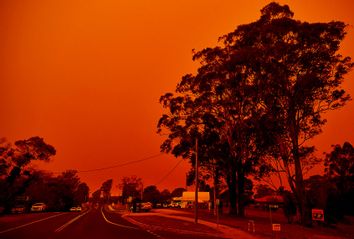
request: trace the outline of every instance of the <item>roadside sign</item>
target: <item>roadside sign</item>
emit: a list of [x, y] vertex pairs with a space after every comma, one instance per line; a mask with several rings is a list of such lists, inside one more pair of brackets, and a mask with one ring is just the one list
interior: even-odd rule
[[323, 223], [324, 219], [324, 210], [322, 209], [312, 209], [312, 220], [315, 221], [322, 221]]
[[272, 230], [275, 231], [281, 231], [281, 224], [272, 224]]

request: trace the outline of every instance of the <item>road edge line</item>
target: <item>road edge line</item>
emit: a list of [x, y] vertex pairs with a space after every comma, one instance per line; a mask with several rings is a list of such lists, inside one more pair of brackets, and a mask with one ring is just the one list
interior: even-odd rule
[[68, 214], [65, 212], [63, 213], [62, 213], [54, 215], [44, 218], [38, 220], [25, 224], [15, 227], [7, 229], [3, 231], [0, 231], [0, 234], [4, 233], [18, 229], [31, 225], [35, 223], [47, 220], [61, 215]]
[[[149, 225], [141, 222], [132, 218], [131, 219], [132, 214], [126, 214], [121, 217], [123, 218], [131, 223], [140, 227], [145, 230], [155, 230], [168, 232], [172, 232], [185, 235], [207, 236], [211, 236], [217, 238], [222, 238], [224, 239], [231, 238], [219, 230], [215, 230], [221, 234], [215, 235], [210, 233], [202, 232], [190, 231], [192, 230], [178, 229], [169, 227], [165, 227], [153, 225]], [[160, 214], [155, 216], [158, 216], [165, 217]], [[176, 220], [185, 221], [187, 220], [177, 219]]]
[[121, 224], [115, 223], [108, 220], [104, 214], [103, 209], [103, 207], [101, 207], [101, 213], [105, 221], [108, 223], [116, 226], [130, 229], [139, 230], [139, 228], [128, 226]]

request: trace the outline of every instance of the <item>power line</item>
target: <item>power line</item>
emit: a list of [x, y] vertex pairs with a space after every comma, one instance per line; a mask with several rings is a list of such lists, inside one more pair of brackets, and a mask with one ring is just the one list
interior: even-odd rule
[[174, 171], [183, 160], [182, 158], [180, 161], [178, 161], [176, 165], [163, 177], [154, 185], [159, 185], [161, 183]]
[[[154, 155], [137, 160], [131, 161], [124, 163], [110, 166], [99, 168], [90, 169], [86, 170], [79, 170], [75, 172], [79, 173], [87, 173], [91, 172], [107, 170], [109, 169], [121, 167], [137, 163], [145, 161], [161, 156], [164, 153], [160, 153], [155, 155]], [[56, 174], [60, 174], [62, 172], [55, 172]]]

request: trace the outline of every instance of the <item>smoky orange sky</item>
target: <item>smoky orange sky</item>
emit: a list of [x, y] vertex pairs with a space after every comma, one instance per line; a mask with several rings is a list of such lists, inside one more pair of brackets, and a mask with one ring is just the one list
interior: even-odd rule
[[[6, 137], [10, 142], [35, 136], [40, 136], [57, 149], [57, 154], [50, 163], [38, 164], [39, 168], [57, 172], [69, 169], [83, 170], [104, 167], [141, 159], [158, 153], [163, 137], [156, 134], [157, 121], [164, 111], [158, 101], [161, 95], [174, 90], [182, 75], [195, 72], [197, 65], [191, 59], [193, 48], [197, 50], [217, 44], [218, 37], [235, 29], [238, 25], [257, 20], [260, 15], [260, 9], [271, 1], [260, 0], [102, 0], [2, 0], [0, 6], [0, 137]], [[350, 25], [341, 49], [342, 54], [354, 57], [354, 0], [289, 0], [277, 2], [289, 5], [297, 19], [311, 22], [341, 20]], [[122, 176], [136, 175], [143, 178], [144, 185], [156, 184], [180, 160], [168, 155], [164, 155], [141, 163], [113, 169], [88, 173], [80, 173], [79, 177], [90, 185], [91, 192], [97, 189], [103, 181], [110, 178], [114, 179], [114, 190]], [[328, 121], [322, 132], [314, 141], [319, 155], [330, 150], [332, 144], [341, 144], [346, 140], [354, 143], [353, 102], [349, 102], [343, 109], [326, 114]], [[185, 186], [185, 174], [189, 167], [187, 163], [182, 163], [158, 186], [159, 190]], [[354, 72], [346, 76], [344, 87], [354, 97]]]

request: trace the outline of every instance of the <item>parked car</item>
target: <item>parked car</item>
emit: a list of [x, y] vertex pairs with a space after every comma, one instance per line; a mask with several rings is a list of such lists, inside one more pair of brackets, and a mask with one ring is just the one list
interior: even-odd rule
[[72, 212], [81, 212], [82, 210], [83, 209], [79, 206], [75, 207], [71, 207], [70, 210]]
[[[147, 212], [151, 210], [152, 208], [152, 204], [149, 202], [145, 202], [147, 203], [137, 203], [136, 206], [136, 212]], [[133, 206], [129, 209], [132, 211], [133, 211]]]
[[31, 208], [31, 212], [41, 212], [45, 211], [47, 207], [45, 203], [37, 203], [33, 204]]
[[27, 210], [26, 209], [25, 205], [18, 205], [14, 206], [11, 210], [11, 213], [23, 213]]
[[152, 208], [152, 204], [149, 202], [145, 202], [147, 203], [141, 203], [140, 205], [140, 209], [141, 211], [145, 211], [146, 212], [151, 210]]
[[180, 203], [174, 202], [172, 202], [166, 206], [169, 208], [181, 208], [181, 207]]

